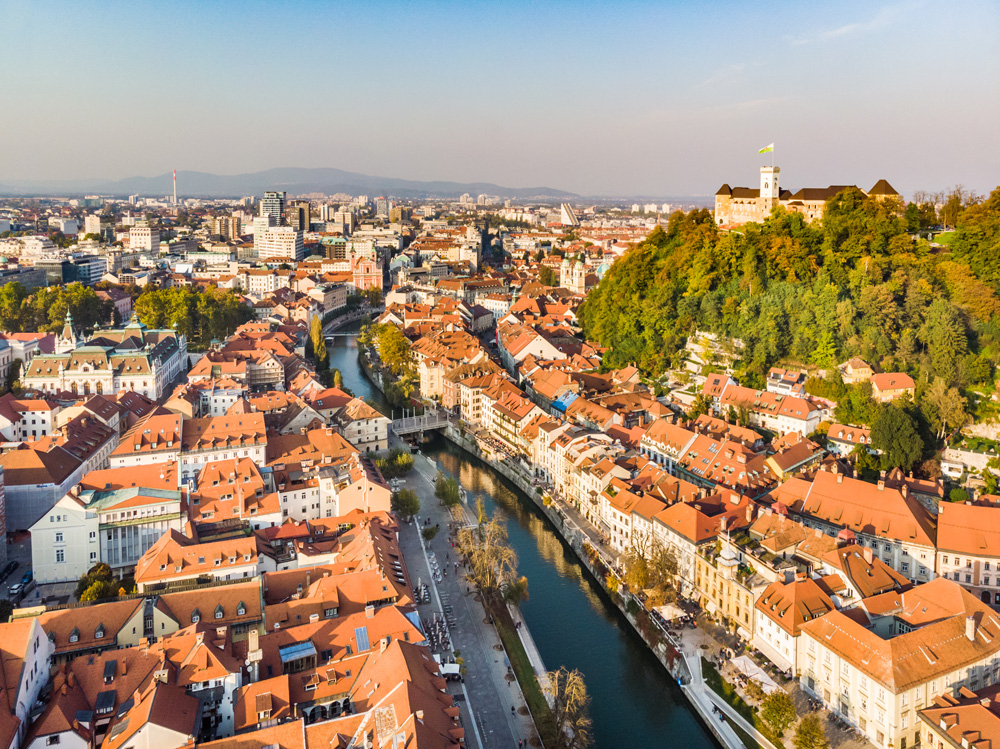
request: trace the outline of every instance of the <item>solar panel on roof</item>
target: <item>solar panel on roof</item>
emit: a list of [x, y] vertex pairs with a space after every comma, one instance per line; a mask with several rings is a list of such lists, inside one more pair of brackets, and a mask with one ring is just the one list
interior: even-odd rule
[[355, 628], [355, 636], [358, 648], [358, 652], [366, 651], [370, 649], [369, 634], [366, 626]]

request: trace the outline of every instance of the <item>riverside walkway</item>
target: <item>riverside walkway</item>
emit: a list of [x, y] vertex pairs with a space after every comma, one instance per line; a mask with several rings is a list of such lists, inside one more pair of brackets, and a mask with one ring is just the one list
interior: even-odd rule
[[[460, 653], [467, 671], [463, 683], [451, 682], [449, 688], [459, 704], [468, 745], [488, 749], [510, 749], [525, 740], [525, 746], [540, 746], [531, 717], [517, 682], [508, 676], [507, 660], [498, 636], [476, 594], [455, 570], [455, 557], [448, 534], [450, 514], [433, 494], [437, 466], [424, 456], [415, 453], [415, 467], [401, 482], [401, 486], [416, 491], [421, 503], [421, 509], [414, 523], [401, 525], [400, 544], [412, 579], [431, 587], [431, 603], [417, 606], [421, 619], [431, 619], [435, 613], [444, 618], [445, 606], [449, 607], [454, 623], [448, 625], [452, 652]], [[420, 532], [426, 519], [441, 528], [432, 541], [425, 542]], [[448, 573], [438, 584], [431, 574], [431, 552], [442, 573], [447, 567]]]

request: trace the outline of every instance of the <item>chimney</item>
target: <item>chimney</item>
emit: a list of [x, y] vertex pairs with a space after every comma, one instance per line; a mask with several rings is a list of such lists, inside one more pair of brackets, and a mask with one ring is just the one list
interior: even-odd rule
[[984, 707], [989, 708], [991, 704], [991, 699], [987, 697], [983, 697], [985, 698], [980, 699], [980, 704]]
[[259, 649], [259, 633], [257, 629], [254, 628], [249, 631], [248, 642], [248, 649], [250, 653]]
[[123, 676], [126, 675], [127, 671], [127, 658], [123, 658], [120, 663], [121, 663], [121, 672]]
[[901, 494], [905, 499], [908, 495], [908, 485], [904, 483], [901, 488]]
[[884, 479], [880, 479], [877, 483], [877, 487], [878, 491], [883, 491], [885, 487], [885, 483]]
[[423, 721], [424, 717], [424, 711], [422, 710], [417, 710], [415, 714], [417, 719], [418, 720]]
[[196, 645], [198, 645], [199, 646], [203, 644], [204, 640], [204, 633], [199, 631], [196, 635]]
[[375, 609], [373, 605], [369, 604], [370, 605], [366, 605], [365, 610], [366, 618], [373, 618]]
[[873, 560], [873, 556], [872, 549], [866, 546], [862, 548], [863, 557], [868, 564], [872, 564]]
[[843, 480], [843, 474], [839, 473], [839, 471], [836, 472], [837, 478], [837, 484], [842, 484]]
[[754, 505], [752, 503], [748, 503], [746, 510], [746, 522], [751, 523], [753, 519], [753, 509]]
[[970, 615], [966, 618], [965, 627], [965, 632], [966, 636], [970, 641], [975, 642], [976, 626], [975, 617]]
[[319, 614], [317, 613], [312, 613], [309, 618], [310, 623], [314, 623], [318, 622], [319, 618]]

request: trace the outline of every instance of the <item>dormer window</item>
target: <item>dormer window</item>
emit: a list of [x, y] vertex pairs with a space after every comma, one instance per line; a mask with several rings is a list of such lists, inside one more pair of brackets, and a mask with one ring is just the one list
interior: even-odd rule
[[191, 621], [193, 624], [199, 622], [201, 617], [200, 614], [200, 610], [196, 608], [192, 613], [191, 617]]
[[214, 614], [216, 620], [223, 618], [224, 614], [224, 610], [220, 603], [216, 608]]
[[95, 633], [95, 639], [103, 639], [105, 632], [105, 630], [102, 623], [97, 629]]
[[76, 643], [79, 639], [79, 630], [76, 628], [74, 628], [71, 633], [68, 640], [72, 643]]
[[237, 613], [240, 617], [246, 614], [246, 609], [245, 604], [241, 601], [238, 605], [237, 609]]

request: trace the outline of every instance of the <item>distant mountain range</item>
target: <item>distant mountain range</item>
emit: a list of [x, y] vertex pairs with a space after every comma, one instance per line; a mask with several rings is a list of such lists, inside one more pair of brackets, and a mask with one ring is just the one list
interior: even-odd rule
[[[483, 194], [520, 199], [559, 199], [580, 197], [573, 193], [546, 187], [512, 188], [489, 183], [464, 183], [445, 181], [421, 181], [371, 176], [332, 168], [277, 168], [264, 171], [237, 175], [221, 175], [192, 171], [181, 171], [177, 173], [178, 197], [238, 197], [250, 195], [262, 195], [265, 190], [282, 190], [292, 195], [312, 193], [334, 194], [343, 193], [352, 195], [367, 194], [373, 197], [383, 195], [405, 198], [456, 198], [467, 192], [474, 197]], [[0, 182], [0, 195], [57, 195], [62, 196], [92, 194], [123, 196], [134, 194], [150, 197], [170, 195], [172, 188], [172, 175], [168, 172], [154, 177], [134, 177], [118, 180], [69, 180]]]

